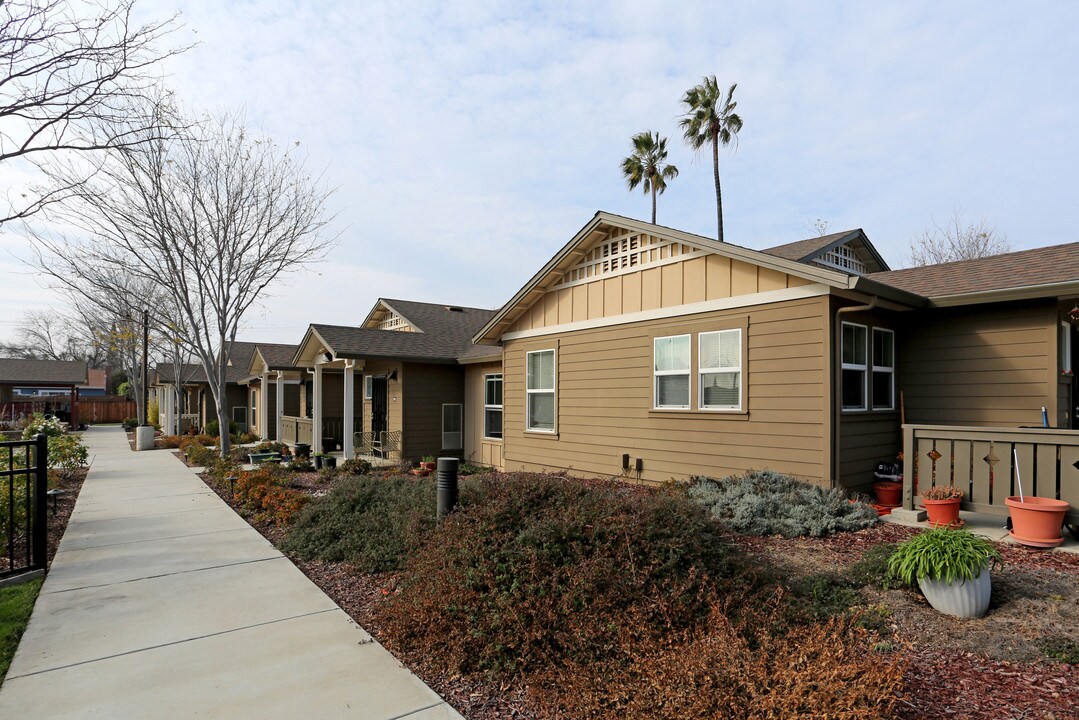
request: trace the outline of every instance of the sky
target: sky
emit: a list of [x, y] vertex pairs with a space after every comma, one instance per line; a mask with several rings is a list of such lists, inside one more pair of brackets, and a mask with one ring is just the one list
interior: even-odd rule
[[[903, 267], [912, 237], [959, 210], [968, 221], [984, 218], [1019, 249], [1078, 241], [1079, 3], [929, 2], [880, 3], [576, 2], [323, 2], [137, 0], [138, 12], [147, 19], [182, 13], [175, 42], [198, 45], [168, 63], [165, 82], [193, 110], [244, 110], [248, 123], [283, 142], [300, 142], [310, 168], [335, 190], [329, 202], [337, 244], [324, 263], [278, 284], [248, 317], [242, 340], [297, 343], [309, 323], [358, 324], [380, 296], [496, 309], [507, 300], [600, 209], [648, 220], [650, 198], [626, 189], [618, 164], [630, 151], [630, 136], [647, 128], [669, 137], [670, 160], [681, 170], [659, 202], [658, 223], [709, 236], [715, 235], [715, 199], [710, 155], [695, 156], [678, 129], [681, 96], [707, 73], [738, 86], [735, 96], [744, 125], [736, 147], [720, 152], [726, 241], [758, 249], [814, 236], [817, 217], [835, 231], [862, 227], [892, 268]], [[0, 228], [0, 341], [9, 339], [22, 312], [57, 304], [56, 298], [22, 262], [30, 252], [17, 227]], [[0, 167], [0, 194], [28, 180], [24, 173]]]

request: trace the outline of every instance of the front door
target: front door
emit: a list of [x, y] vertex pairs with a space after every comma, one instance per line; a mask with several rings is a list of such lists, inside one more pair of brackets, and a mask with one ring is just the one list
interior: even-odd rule
[[372, 413], [371, 430], [376, 439], [380, 437], [380, 433], [387, 430], [387, 380], [385, 376], [376, 376], [372, 378]]

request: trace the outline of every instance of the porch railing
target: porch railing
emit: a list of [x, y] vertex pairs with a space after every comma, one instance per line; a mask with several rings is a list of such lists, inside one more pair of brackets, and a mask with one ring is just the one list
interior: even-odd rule
[[310, 445], [312, 441], [312, 420], [309, 418], [303, 418], [291, 416], [281, 416], [281, 441], [291, 445], [302, 443]]
[[1009, 514], [1004, 498], [1019, 495], [1017, 472], [1024, 494], [1059, 499], [1071, 504], [1066, 522], [1079, 524], [1079, 431], [1032, 428], [1010, 428], [953, 426], [903, 425], [904, 472], [903, 477], [903, 506], [914, 510], [918, 493], [932, 486], [951, 485], [965, 490], [962, 509], [1001, 515]]
[[46, 503], [48, 460], [47, 439], [42, 433], [33, 439], [0, 442], [0, 578], [35, 570], [44, 570], [47, 562], [47, 507]]

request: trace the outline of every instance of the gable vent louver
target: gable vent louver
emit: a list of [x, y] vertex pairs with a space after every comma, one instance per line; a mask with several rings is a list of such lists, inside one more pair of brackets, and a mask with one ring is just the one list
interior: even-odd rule
[[821, 266], [840, 270], [854, 275], [863, 275], [869, 272], [867, 265], [860, 259], [854, 249], [847, 245], [841, 245], [813, 259], [814, 263]]
[[644, 266], [655, 266], [688, 259], [706, 254], [698, 248], [648, 235], [632, 234], [602, 242], [591, 249], [551, 287], [560, 288], [589, 282], [599, 279], [641, 270]]

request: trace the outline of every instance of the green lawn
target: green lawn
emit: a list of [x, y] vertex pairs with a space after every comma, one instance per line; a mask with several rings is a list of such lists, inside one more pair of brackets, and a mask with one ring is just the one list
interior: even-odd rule
[[18, 646], [21, 637], [27, 625], [37, 596], [43, 581], [39, 579], [8, 587], [0, 588], [0, 685], [2, 683]]

